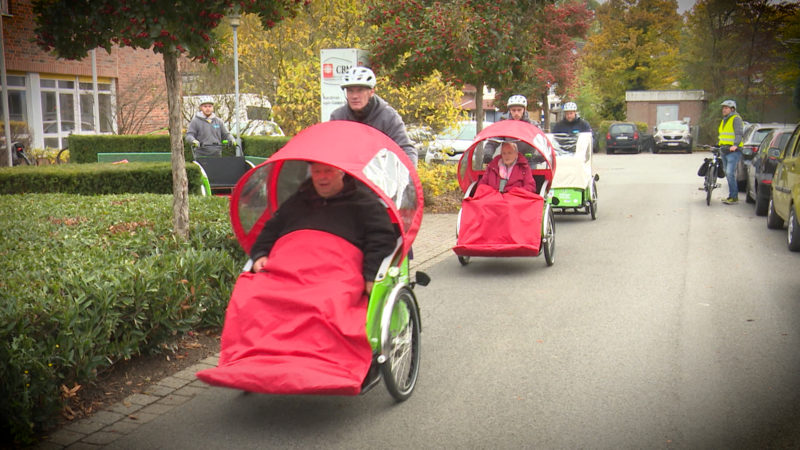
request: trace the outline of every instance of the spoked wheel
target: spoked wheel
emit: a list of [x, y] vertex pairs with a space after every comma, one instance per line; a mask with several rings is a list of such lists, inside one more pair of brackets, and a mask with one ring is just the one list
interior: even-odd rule
[[597, 215], [597, 201], [598, 197], [596, 185], [596, 182], [592, 181], [592, 187], [590, 203], [589, 207], [590, 211], [591, 219], [596, 221]]
[[458, 260], [461, 265], [464, 266], [468, 265], [470, 261], [470, 256], [458, 256]]
[[398, 402], [406, 400], [412, 393], [418, 377], [420, 358], [420, 321], [413, 294], [408, 288], [403, 287], [399, 292], [395, 303], [393, 307], [388, 336], [388, 350], [387, 359], [380, 367], [388, 391]]
[[542, 241], [542, 245], [544, 248], [545, 259], [548, 267], [554, 265], [555, 237], [555, 232], [554, 215], [552, 209], [548, 209], [548, 214], [546, 218], [547, 222], [545, 228], [545, 232]]
[[711, 202], [712, 193], [715, 187], [716, 183], [716, 175], [715, 177], [716, 168], [717, 167], [713, 166], [708, 169], [709, 171], [706, 177], [705, 189], [706, 191], [706, 202], [709, 207]]

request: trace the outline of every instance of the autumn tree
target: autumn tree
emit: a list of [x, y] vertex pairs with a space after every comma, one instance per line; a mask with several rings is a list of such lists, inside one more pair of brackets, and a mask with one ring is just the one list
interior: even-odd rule
[[[244, 15], [238, 30], [240, 84], [243, 91], [264, 95], [272, 102], [275, 119], [287, 134], [294, 134], [302, 129], [320, 121], [320, 50], [326, 48], [361, 48], [369, 51], [370, 28], [365, 21], [365, 9], [362, 2], [355, 0], [316, 0], [304, 7], [303, 13], [282, 22], [265, 32], [256, 17], [248, 14]], [[438, 131], [461, 117], [458, 105], [461, 90], [445, 82], [436, 72], [407, 87], [394, 83], [380, 71], [376, 70], [379, 80], [376, 92], [396, 108], [407, 124], [426, 125]], [[217, 31], [223, 44], [219, 52], [221, 63], [218, 67], [210, 67], [199, 74], [201, 89], [211, 89], [215, 92], [233, 92], [232, 52], [229, 26], [223, 23]]]
[[797, 33], [798, 4], [794, 2], [774, 2], [766, 0], [742, 0], [735, 2], [719, 0], [699, 0], [687, 15], [687, 30], [683, 45], [684, 51], [682, 60], [685, 74], [684, 84], [689, 87], [707, 90], [708, 98], [735, 97], [755, 115], [755, 121], [762, 113], [765, 99], [780, 93], [791, 92], [791, 86], [800, 72], [800, 56], [792, 43], [792, 35]]
[[590, 36], [583, 52], [583, 61], [594, 75], [591, 82], [598, 88], [603, 101], [601, 113], [604, 118], [623, 120], [626, 114], [625, 95], [626, 90], [668, 89], [677, 79], [680, 28], [682, 21], [677, 12], [677, 0], [609, 0], [597, 7], [598, 32]]
[[152, 50], [163, 55], [169, 114], [169, 127], [172, 157], [173, 185], [173, 222], [175, 235], [184, 239], [188, 236], [188, 189], [183, 152], [181, 110], [181, 89], [177, 58], [182, 55], [204, 62], [216, 62], [214, 50], [218, 43], [213, 32], [223, 18], [235, 5], [245, 12], [257, 14], [265, 28], [270, 28], [285, 17], [294, 13], [301, 0], [261, 0], [257, 1], [211, 0], [179, 1], [163, 0], [34, 0], [33, 6], [36, 17], [37, 44], [47, 51], [53, 50], [57, 56], [68, 59], [84, 59], [90, 50], [100, 47], [110, 52], [115, 45]]

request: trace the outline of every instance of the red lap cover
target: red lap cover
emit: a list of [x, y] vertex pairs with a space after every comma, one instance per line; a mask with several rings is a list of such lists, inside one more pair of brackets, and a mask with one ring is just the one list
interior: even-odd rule
[[312, 230], [299, 230], [282, 237], [272, 249], [265, 272], [241, 274], [234, 288], [227, 311], [221, 341], [221, 354], [218, 367], [197, 372], [197, 377], [206, 383], [253, 392], [277, 394], [332, 394], [357, 395], [371, 363], [372, 353], [365, 331], [367, 304], [362, 273], [362, 252], [344, 239], [328, 233]]
[[542, 220], [544, 201], [540, 195], [518, 188], [513, 188], [508, 192], [502, 193], [486, 185], [479, 185], [473, 197], [463, 199], [459, 233], [456, 246], [452, 249], [458, 256], [538, 256], [540, 248]]

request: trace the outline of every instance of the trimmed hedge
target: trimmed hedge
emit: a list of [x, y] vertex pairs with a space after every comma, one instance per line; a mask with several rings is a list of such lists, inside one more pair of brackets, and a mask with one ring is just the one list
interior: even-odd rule
[[[74, 134], [69, 136], [70, 163], [97, 163], [97, 153], [132, 152], [170, 152], [170, 135], [78, 135]], [[242, 141], [242, 150], [244, 154], [250, 156], [269, 157], [287, 143], [290, 137], [258, 136], [243, 136]], [[184, 154], [186, 161], [193, 161], [191, 149], [189, 145], [184, 146]], [[236, 152], [231, 145], [223, 150], [223, 155], [234, 156]]]
[[141, 194], [90, 196], [58, 194], [29, 194], [12, 196], [0, 195], [0, 209], [6, 212], [0, 218], [0, 365], [0, 442], [11, 437], [16, 445], [31, 444], [35, 436], [54, 422], [63, 406], [59, 387], [85, 384], [113, 363], [139, 354], [159, 351], [168, 342], [190, 329], [221, 326], [232, 288], [246, 257], [230, 231], [227, 197], [194, 197], [190, 204], [190, 240], [178, 243], [171, 232], [172, 195]]
[[[169, 194], [173, 192], [171, 163], [129, 163], [123, 164], [96, 163], [92, 164], [65, 164], [59, 165], [7, 167], [0, 168], [0, 194], [41, 193], [67, 193], [87, 195], [131, 193], [148, 193]], [[186, 167], [189, 193], [200, 193], [202, 173], [197, 165], [189, 163]]]

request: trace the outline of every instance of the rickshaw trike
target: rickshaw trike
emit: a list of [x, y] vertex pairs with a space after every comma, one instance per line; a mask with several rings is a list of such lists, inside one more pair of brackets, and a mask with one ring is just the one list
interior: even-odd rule
[[591, 132], [570, 134], [566, 133], [546, 134], [556, 151], [559, 164], [559, 169], [553, 180], [552, 187], [552, 195], [549, 200], [555, 213], [574, 214], [589, 214], [592, 220], [597, 219], [597, 190], [596, 183], [600, 176], [593, 172], [592, 158], [593, 152], [592, 146], [593, 142]]
[[382, 261], [369, 296], [365, 295], [360, 250], [339, 236], [316, 230], [297, 230], [280, 237], [268, 258], [269, 270], [252, 273], [247, 266], [236, 282], [226, 314], [218, 367], [198, 372], [197, 377], [212, 385], [269, 394], [357, 395], [366, 392], [383, 379], [391, 395], [398, 401], [406, 400], [415, 388], [420, 366], [420, 313], [414, 290], [415, 284], [426, 285], [430, 279], [423, 273], [409, 274], [408, 252], [419, 229], [423, 213], [423, 196], [421, 184], [412, 163], [394, 141], [375, 129], [355, 122], [333, 121], [314, 125], [300, 132], [268, 160], [247, 172], [235, 186], [231, 197], [230, 214], [235, 236], [248, 254], [265, 223], [285, 200], [309, 177], [309, 162], [319, 162], [338, 168], [372, 191], [383, 204], [396, 229], [397, 239], [396, 249]]
[[[464, 194], [457, 222], [457, 244], [452, 248], [462, 266], [469, 264], [471, 257], [502, 257], [539, 256], [543, 251], [548, 267], [554, 263], [555, 237], [555, 226], [551, 204], [546, 199], [549, 195], [556, 168], [556, 153], [546, 135], [535, 125], [515, 120], [504, 120], [488, 126], [479, 133], [461, 159], [458, 168], [458, 182]], [[487, 165], [484, 161], [483, 144], [490, 140], [516, 142], [520, 152], [527, 157], [538, 192], [530, 192], [516, 187], [503, 193], [483, 185], [478, 188], [478, 182], [485, 173]]]

